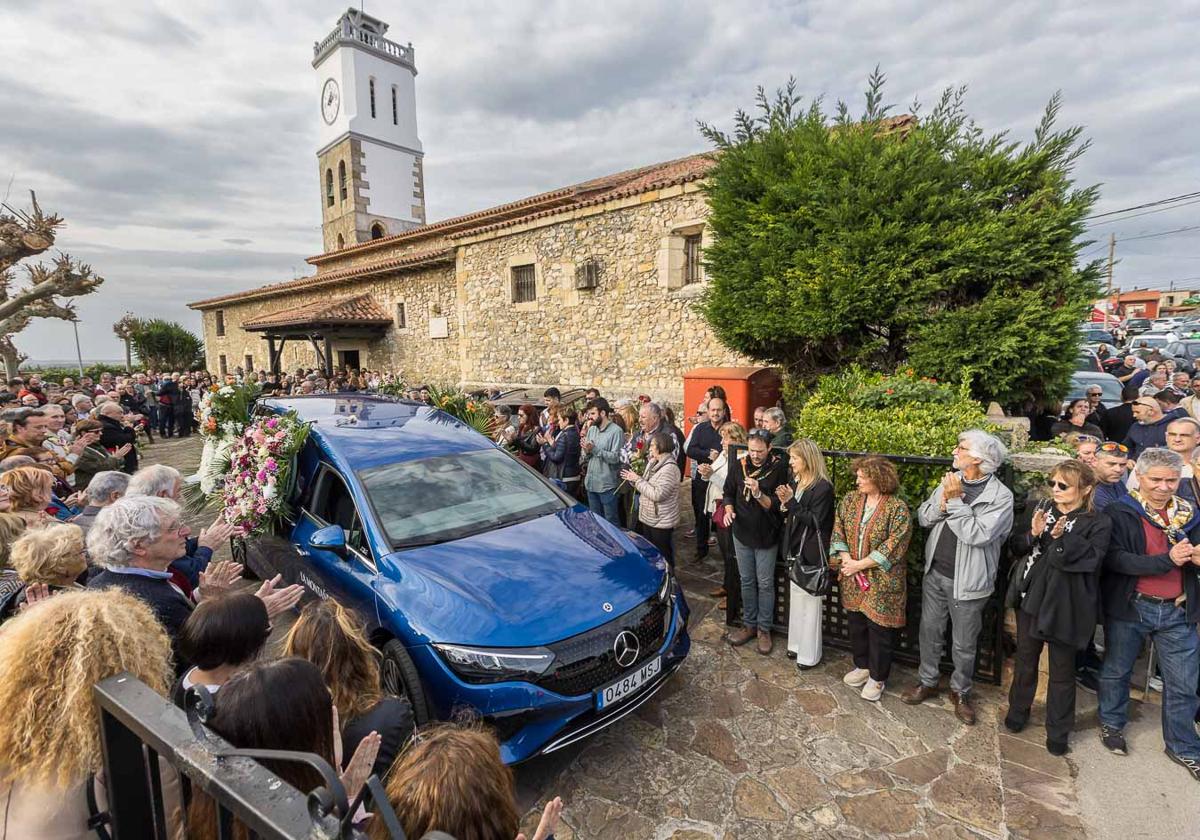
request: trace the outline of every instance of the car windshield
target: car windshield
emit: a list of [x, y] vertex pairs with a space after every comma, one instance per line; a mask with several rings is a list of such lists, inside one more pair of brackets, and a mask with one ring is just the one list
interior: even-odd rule
[[555, 491], [511, 456], [497, 448], [394, 463], [362, 470], [358, 474], [377, 513], [380, 524], [395, 548], [432, 544], [460, 538], [563, 509], [567, 505]]
[[1136, 340], [1135, 345], [1135, 349], [1139, 348], [1143, 346], [1154, 348], [1165, 347], [1168, 342], [1167, 337], [1157, 336], [1139, 336]]

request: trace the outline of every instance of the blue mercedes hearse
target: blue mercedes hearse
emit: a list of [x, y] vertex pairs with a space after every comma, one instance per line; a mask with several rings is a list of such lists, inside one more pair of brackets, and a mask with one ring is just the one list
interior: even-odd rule
[[246, 559], [258, 574], [282, 573], [288, 581], [301, 583], [316, 597], [335, 599], [359, 613], [381, 653], [385, 689], [409, 697], [418, 721], [449, 718], [469, 709], [497, 732], [505, 762], [513, 763], [558, 750], [615, 722], [651, 698], [684, 660], [689, 650], [687, 602], [662, 557], [647, 540], [613, 526], [488, 440], [448, 414], [416, 402], [354, 394], [263, 399], [255, 413], [293, 411], [312, 424], [309, 440], [299, 456], [292, 514], [280, 534]]

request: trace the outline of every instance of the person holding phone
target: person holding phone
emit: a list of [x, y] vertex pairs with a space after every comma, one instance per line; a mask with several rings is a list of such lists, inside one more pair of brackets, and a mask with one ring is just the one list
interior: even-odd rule
[[1039, 661], [1043, 647], [1049, 647], [1049, 679], [1046, 698], [1046, 749], [1053, 755], [1065, 755], [1075, 720], [1076, 654], [1089, 643], [1097, 621], [1099, 574], [1110, 541], [1111, 519], [1095, 510], [1094, 496], [1097, 480], [1091, 468], [1078, 461], [1065, 461], [1054, 468], [1048, 477], [1052, 498], [1032, 507], [1029, 521], [1015, 530], [1009, 542], [1015, 558], [1007, 601], [1016, 613], [1017, 641], [1014, 676], [1009, 695], [1009, 709], [1003, 724], [1015, 734], [1027, 726], [1038, 680]]

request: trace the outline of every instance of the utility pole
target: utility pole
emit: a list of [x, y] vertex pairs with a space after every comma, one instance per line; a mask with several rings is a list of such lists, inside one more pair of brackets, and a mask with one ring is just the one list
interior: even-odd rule
[[1110, 234], [1109, 256], [1107, 270], [1107, 305], [1105, 309], [1105, 329], [1109, 329], [1109, 314], [1113, 307], [1112, 299], [1113, 291], [1113, 272], [1116, 240], [1115, 233]]
[[78, 318], [73, 318], [72, 322], [74, 330], [74, 334], [77, 353], [77, 359], [80, 378], [82, 379], [84, 375], [84, 368], [82, 358], [81, 349], [78, 331]]

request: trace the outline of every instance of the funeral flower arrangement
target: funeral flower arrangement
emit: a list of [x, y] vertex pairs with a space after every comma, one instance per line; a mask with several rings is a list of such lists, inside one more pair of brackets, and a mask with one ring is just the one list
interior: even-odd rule
[[200, 498], [192, 500], [191, 507], [201, 504], [216, 491], [225, 472], [233, 445], [241, 436], [249, 421], [251, 410], [260, 393], [255, 385], [214, 385], [203, 394], [200, 401], [200, 432], [206, 438], [198, 470]]
[[294, 411], [283, 415], [259, 418], [249, 425], [231, 448], [224, 482], [218, 491], [222, 508], [222, 516], [227, 523], [243, 527], [248, 534], [268, 531], [287, 511], [287, 501], [295, 483], [295, 458], [305, 442], [309, 432], [309, 425], [299, 419]]

